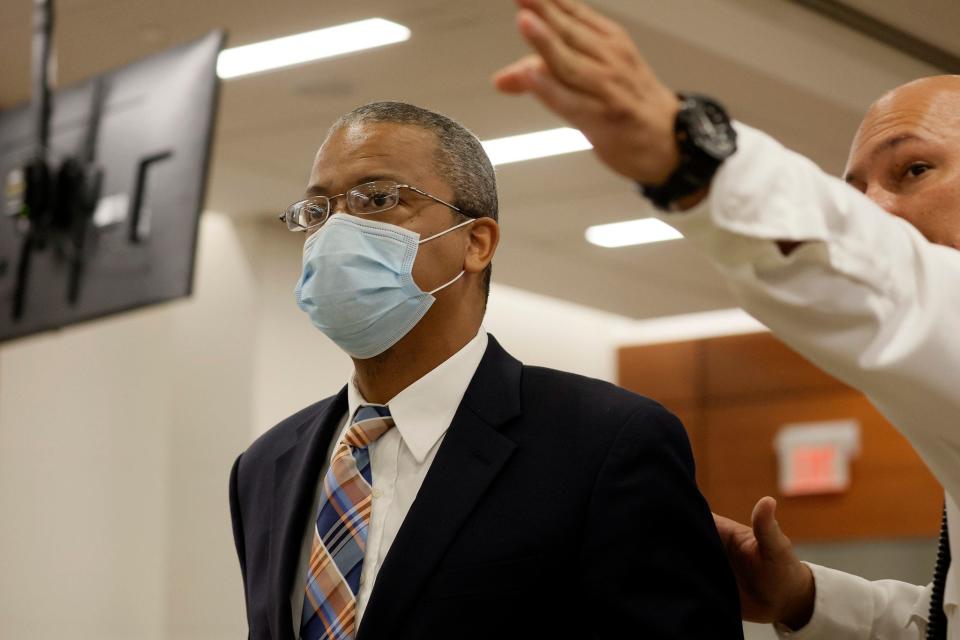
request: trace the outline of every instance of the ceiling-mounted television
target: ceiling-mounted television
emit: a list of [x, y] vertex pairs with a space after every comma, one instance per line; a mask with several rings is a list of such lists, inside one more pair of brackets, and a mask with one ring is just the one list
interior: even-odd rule
[[[0, 342], [189, 295], [192, 286], [199, 217], [204, 200], [218, 92], [216, 61], [226, 36], [217, 30], [200, 39], [132, 63], [50, 95], [48, 121], [43, 125], [36, 102], [0, 111], [0, 184], [4, 189], [0, 219]], [[38, 147], [49, 170], [40, 182], [36, 168]], [[38, 128], [46, 125], [45, 144], [38, 145]]]

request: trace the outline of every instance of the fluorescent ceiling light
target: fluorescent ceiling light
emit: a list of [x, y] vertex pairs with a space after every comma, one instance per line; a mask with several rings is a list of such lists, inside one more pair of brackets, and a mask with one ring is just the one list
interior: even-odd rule
[[219, 77], [225, 79], [260, 72], [408, 40], [411, 33], [409, 29], [399, 24], [378, 17], [360, 21], [293, 35], [228, 49], [221, 52], [218, 57], [217, 70]]
[[565, 127], [483, 141], [483, 146], [493, 165], [498, 165], [563, 154], [578, 151], [591, 149], [592, 145], [579, 130]]
[[655, 218], [645, 218], [616, 223], [592, 226], [586, 229], [585, 236], [587, 241], [595, 245], [611, 248], [633, 245], [651, 243], [682, 238], [680, 233], [665, 223]]

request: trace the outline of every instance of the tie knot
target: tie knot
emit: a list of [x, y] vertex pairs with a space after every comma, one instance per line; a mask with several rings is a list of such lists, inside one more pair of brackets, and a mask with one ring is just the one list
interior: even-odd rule
[[360, 405], [352, 417], [352, 423], [344, 437], [344, 441], [352, 447], [357, 448], [366, 448], [381, 437], [396, 424], [390, 414], [389, 408], [385, 405]]

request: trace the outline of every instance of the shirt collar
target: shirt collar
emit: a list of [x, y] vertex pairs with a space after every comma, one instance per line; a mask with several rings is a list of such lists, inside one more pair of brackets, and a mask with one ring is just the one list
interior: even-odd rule
[[[436, 445], [449, 427], [473, 376], [487, 348], [488, 336], [482, 326], [477, 335], [455, 354], [395, 396], [387, 404], [403, 441], [419, 464], [423, 463], [431, 449]], [[353, 416], [357, 408], [366, 403], [352, 376], [348, 385], [348, 420]]]

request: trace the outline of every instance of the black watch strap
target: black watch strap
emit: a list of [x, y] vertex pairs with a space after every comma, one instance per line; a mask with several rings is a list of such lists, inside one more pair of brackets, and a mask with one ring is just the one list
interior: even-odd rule
[[662, 185], [654, 186], [639, 184], [640, 191], [647, 198], [659, 209], [669, 211], [673, 203], [697, 192], [708, 184], [719, 166], [719, 162], [711, 168], [707, 167], [699, 171], [691, 171], [681, 160], [681, 165]]
[[642, 194], [652, 201], [654, 205], [663, 210], [669, 210], [676, 201], [696, 193], [709, 185], [714, 175], [724, 160], [736, 151], [736, 133], [725, 111], [721, 105], [708, 97], [690, 94], [679, 94], [681, 104], [675, 120], [674, 130], [680, 159], [679, 166], [662, 185], [639, 185]]

